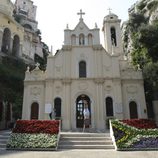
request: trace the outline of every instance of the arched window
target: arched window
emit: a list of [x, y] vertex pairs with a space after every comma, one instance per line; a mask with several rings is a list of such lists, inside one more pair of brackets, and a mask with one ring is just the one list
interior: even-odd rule
[[59, 98], [55, 98], [54, 103], [55, 117], [60, 118], [61, 116], [61, 99]]
[[117, 46], [116, 34], [116, 30], [113, 26], [110, 31], [111, 31], [111, 39], [112, 45]]
[[130, 117], [130, 119], [134, 119], [139, 117], [138, 116], [137, 106], [136, 102], [132, 101], [129, 103]]
[[89, 34], [88, 37], [88, 45], [92, 45], [93, 43], [92, 34]]
[[15, 35], [13, 40], [13, 44], [12, 53], [14, 56], [18, 56], [19, 55], [20, 41], [19, 36], [17, 35]]
[[71, 43], [72, 45], [76, 45], [76, 35], [72, 35], [71, 38]]
[[39, 111], [39, 104], [35, 102], [33, 104], [32, 102], [31, 109], [31, 119], [38, 119]]
[[79, 61], [79, 76], [80, 78], [85, 77], [87, 76], [86, 71], [86, 62], [85, 61], [81, 61], [80, 63]]
[[114, 115], [113, 112], [113, 101], [111, 97], [107, 97], [106, 100], [106, 116], [113, 116]]
[[2, 43], [2, 47], [1, 48], [2, 52], [7, 53], [9, 53], [10, 49], [11, 35], [11, 31], [7, 28], [5, 28], [3, 34]]
[[85, 38], [84, 34], [80, 34], [79, 37], [79, 45], [85, 45]]

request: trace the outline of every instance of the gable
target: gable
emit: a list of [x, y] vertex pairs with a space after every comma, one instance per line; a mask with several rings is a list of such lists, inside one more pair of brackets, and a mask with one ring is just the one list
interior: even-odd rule
[[86, 33], [90, 31], [90, 30], [86, 24], [82, 21], [80, 21], [76, 26], [74, 30], [73, 29], [73, 33], [76, 33], [74, 34], [78, 33], [78, 34], [82, 33]]

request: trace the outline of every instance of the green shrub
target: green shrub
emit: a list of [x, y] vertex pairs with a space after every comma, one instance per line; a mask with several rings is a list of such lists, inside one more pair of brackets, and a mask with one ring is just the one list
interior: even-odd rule
[[153, 0], [150, 4], [149, 2], [147, 6], [148, 10], [154, 11], [157, 7], [158, 5], [158, 1], [156, 0], [154, 2]]

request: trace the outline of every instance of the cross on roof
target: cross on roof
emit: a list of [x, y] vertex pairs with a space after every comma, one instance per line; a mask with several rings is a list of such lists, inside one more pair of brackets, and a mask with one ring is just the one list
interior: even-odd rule
[[109, 14], [111, 14], [112, 9], [110, 8], [108, 8]]
[[82, 15], [85, 15], [84, 11], [83, 13], [82, 10], [81, 8], [79, 13], [76, 14], [79, 15], [80, 15], [80, 21], [82, 18], [83, 20]]

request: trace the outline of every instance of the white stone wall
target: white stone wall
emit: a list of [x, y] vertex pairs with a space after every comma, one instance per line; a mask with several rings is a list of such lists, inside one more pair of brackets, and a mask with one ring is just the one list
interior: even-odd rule
[[16, 0], [16, 3], [15, 3], [17, 7], [17, 12], [18, 10], [18, 9], [22, 9], [28, 13], [28, 16], [27, 17], [32, 20], [36, 20], [36, 10], [37, 8], [34, 4], [33, 6], [33, 1], [29, 0]]
[[[76, 98], [83, 94], [86, 95], [90, 98], [91, 106], [91, 116], [92, 128], [99, 129], [106, 129], [106, 121], [110, 118], [106, 116], [106, 105], [105, 100], [107, 97], [111, 97], [113, 101], [114, 118], [123, 119], [130, 118], [129, 107], [129, 101], [135, 101], [137, 105], [138, 117], [141, 118], [145, 118], [148, 116], [144, 112], [146, 108], [145, 101], [143, 85], [143, 81], [141, 71], [135, 71], [130, 64], [125, 60], [119, 58], [121, 57], [117, 54], [113, 55], [108, 52], [108, 54], [100, 44], [99, 46], [100, 41], [98, 39], [95, 43], [99, 45], [71, 45], [71, 32], [68, 28], [65, 32], [65, 42], [63, 47], [56, 55], [48, 57], [47, 66], [46, 72], [42, 72], [37, 68], [32, 72], [26, 72], [25, 82], [24, 101], [23, 108], [24, 106], [23, 114], [23, 118], [29, 119], [30, 115], [30, 106], [33, 101], [35, 97], [30, 91], [33, 87], [38, 85], [40, 87], [41, 91], [38, 96], [36, 95], [36, 98], [41, 107], [40, 112], [40, 119], [48, 119], [48, 115], [43, 112], [43, 108], [42, 104], [50, 103], [54, 107], [54, 99], [58, 97], [62, 99], [61, 110], [62, 128], [66, 130], [76, 129]], [[85, 34], [90, 31], [86, 25], [81, 20], [73, 31], [77, 38], [81, 32]], [[85, 61], [86, 63], [87, 76], [84, 78], [79, 78], [79, 61]], [[121, 50], [121, 47], [117, 49]], [[27, 112], [26, 114], [25, 109]]]

